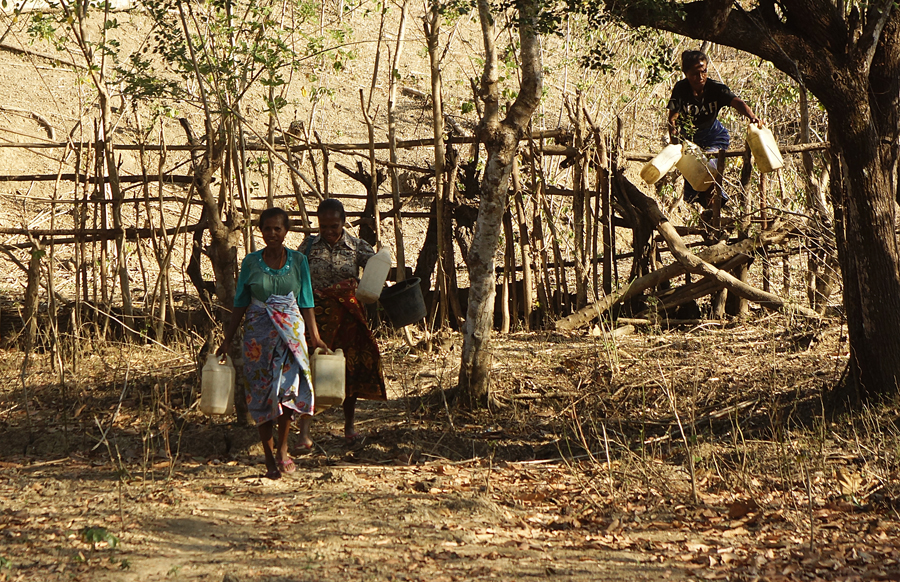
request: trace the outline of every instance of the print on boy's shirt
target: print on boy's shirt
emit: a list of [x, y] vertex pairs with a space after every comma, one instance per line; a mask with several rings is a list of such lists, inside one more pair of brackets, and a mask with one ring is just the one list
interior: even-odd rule
[[712, 115], [717, 113], [718, 108], [716, 103], [710, 103], [700, 106], [688, 103], [685, 103], [681, 105], [679, 112], [685, 114], [692, 116]]

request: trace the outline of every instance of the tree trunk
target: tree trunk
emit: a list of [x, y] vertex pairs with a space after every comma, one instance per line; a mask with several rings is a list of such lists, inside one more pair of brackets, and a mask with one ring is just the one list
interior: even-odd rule
[[436, 223], [438, 256], [437, 267], [437, 289], [439, 293], [440, 320], [438, 326], [443, 327], [449, 318], [449, 285], [446, 272], [456, 266], [447, 264], [446, 231], [449, 225], [443, 219], [446, 213], [445, 152], [443, 122], [441, 65], [438, 53], [441, 27], [441, 12], [439, 3], [433, 3], [424, 19], [424, 28], [429, 56], [432, 92], [432, 111], [433, 119], [435, 196], [437, 219]]
[[[240, 240], [240, 222], [237, 218], [233, 205], [229, 205], [230, 220], [223, 222], [220, 213], [220, 209], [210, 186], [214, 175], [222, 167], [224, 150], [226, 143], [223, 131], [218, 131], [213, 135], [208, 137], [207, 149], [203, 156], [191, 156], [196, 189], [203, 203], [203, 212], [200, 220], [206, 219], [211, 238], [208, 254], [215, 276], [215, 293], [219, 303], [218, 318], [225, 328], [231, 319], [234, 302], [238, 270], [237, 247]], [[238, 377], [235, 384], [235, 410], [239, 424], [252, 424], [244, 396], [244, 384]], [[180, 121], [190, 145], [198, 145], [199, 141], [195, 137], [188, 121], [182, 117]], [[235, 341], [230, 348], [232, 358], [236, 361], [242, 361], [242, 352], [240, 346], [240, 338], [236, 337]]]
[[832, 204], [841, 210], [841, 221], [836, 226], [844, 292], [844, 303], [847, 315], [850, 346], [848, 397], [859, 403], [894, 394], [900, 390], [900, 308], [900, 259], [895, 232], [895, 191], [891, 184], [893, 176], [884, 170], [884, 163], [876, 145], [880, 138], [867, 131], [859, 131], [862, 120], [852, 118], [863, 116], [858, 112], [847, 120], [832, 115], [832, 135], [842, 152], [841, 180], [833, 179], [831, 188]]
[[[514, 202], [519, 230], [519, 242], [522, 256], [523, 274], [523, 295], [522, 302], [523, 308], [524, 330], [531, 331], [531, 318], [534, 302], [534, 284], [532, 270], [532, 255], [521, 185], [518, 175], [518, 168], [515, 159], [513, 165]], [[512, 280], [515, 282], [515, 275]]]
[[492, 360], [490, 337], [493, 321], [495, 285], [494, 257], [498, 247], [503, 215], [507, 203], [509, 179], [520, 136], [524, 134], [533, 113], [539, 103], [542, 91], [542, 68], [539, 41], [535, 27], [537, 8], [535, 0], [519, 0], [516, 4], [520, 15], [519, 31], [522, 80], [518, 97], [508, 109], [506, 119], [500, 120], [497, 53], [494, 43], [496, 36], [488, 0], [478, 0], [478, 7], [485, 49], [485, 62], [479, 95], [484, 102], [484, 115], [478, 129], [480, 139], [487, 151], [487, 159], [480, 190], [480, 203], [474, 238], [468, 257], [470, 288], [459, 381], [460, 395], [464, 404], [473, 407], [487, 406], [491, 400], [490, 387]]
[[[399, 69], [399, 61], [404, 42], [408, 0], [404, 0], [401, 10], [400, 22], [397, 37], [390, 76], [390, 84], [388, 104], [388, 133], [390, 148], [390, 161], [393, 165], [398, 163], [398, 159], [396, 147], [396, 110], [397, 80], [395, 74]], [[393, 219], [395, 242], [395, 253], [397, 268], [395, 281], [400, 282], [406, 279], [406, 258], [402, 222], [399, 174], [398, 168], [392, 167], [390, 171], [391, 179], [391, 187], [394, 215]], [[371, 102], [371, 91], [369, 98]]]
[[573, 193], [572, 208], [574, 239], [574, 265], [576, 294], [574, 310], [581, 309], [587, 303], [587, 297], [585, 269], [586, 262], [585, 241], [585, 196], [586, 184], [585, 180], [587, 157], [584, 153], [584, 124], [581, 94], [579, 90], [574, 112], [567, 98], [565, 104], [569, 112], [570, 122], [574, 125], [575, 139], [575, 146], [578, 152], [573, 168]]
[[437, 224], [438, 218], [436, 208], [436, 200], [432, 199], [429, 212], [430, 214], [425, 233], [425, 238], [419, 253], [413, 275], [414, 277], [418, 277], [426, 286], [426, 288], [430, 288], [431, 280], [437, 264], [438, 254], [437, 235]]

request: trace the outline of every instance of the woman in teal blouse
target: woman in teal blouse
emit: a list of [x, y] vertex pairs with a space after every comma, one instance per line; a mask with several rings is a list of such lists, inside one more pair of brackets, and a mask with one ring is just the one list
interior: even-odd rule
[[[302, 253], [287, 248], [282, 244], [291, 225], [287, 213], [279, 208], [269, 208], [260, 215], [259, 227], [267, 247], [244, 257], [237, 284], [233, 314], [217, 354], [223, 358], [245, 314], [243, 345], [244, 373], [247, 403], [250, 414], [257, 423], [266, 459], [267, 478], [276, 479], [296, 469], [289, 455], [287, 442], [293, 415], [300, 414], [301, 446], [310, 449], [309, 427], [314, 408], [314, 398], [309, 370], [309, 352], [304, 331], [309, 331], [310, 347], [328, 349], [319, 334], [314, 315], [314, 302], [307, 259]], [[274, 451], [273, 430], [276, 420], [278, 427], [278, 447]]]

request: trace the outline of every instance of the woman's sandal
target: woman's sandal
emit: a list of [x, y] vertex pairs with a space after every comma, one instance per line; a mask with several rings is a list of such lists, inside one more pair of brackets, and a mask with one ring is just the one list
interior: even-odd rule
[[296, 466], [291, 458], [287, 458], [286, 460], [277, 460], [276, 462], [281, 473], [292, 473], [296, 471]]
[[272, 469], [274, 470], [270, 470], [265, 474], [265, 478], [272, 480], [276, 480], [280, 479], [282, 475], [280, 471], [277, 469]]
[[348, 445], [353, 445], [358, 444], [364, 441], [366, 437], [362, 433], [358, 432], [354, 432], [349, 435], [345, 435], [345, 440]]

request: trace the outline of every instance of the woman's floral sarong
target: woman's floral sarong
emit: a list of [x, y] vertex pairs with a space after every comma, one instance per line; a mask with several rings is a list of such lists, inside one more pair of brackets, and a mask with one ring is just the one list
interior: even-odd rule
[[305, 338], [305, 325], [295, 298], [292, 292], [287, 295], [271, 295], [265, 303], [253, 300], [246, 313], [244, 327], [243, 352], [248, 410], [257, 424], [274, 420], [289, 410], [302, 414], [312, 414], [314, 410], [314, 398], [311, 381], [308, 351]]
[[342, 349], [346, 362], [346, 385], [347, 395], [363, 399], [386, 400], [386, 391], [381, 360], [377, 344], [366, 322], [365, 313], [355, 296], [357, 281], [353, 279], [347, 279], [324, 289], [315, 291], [315, 314], [320, 336], [331, 350]]

